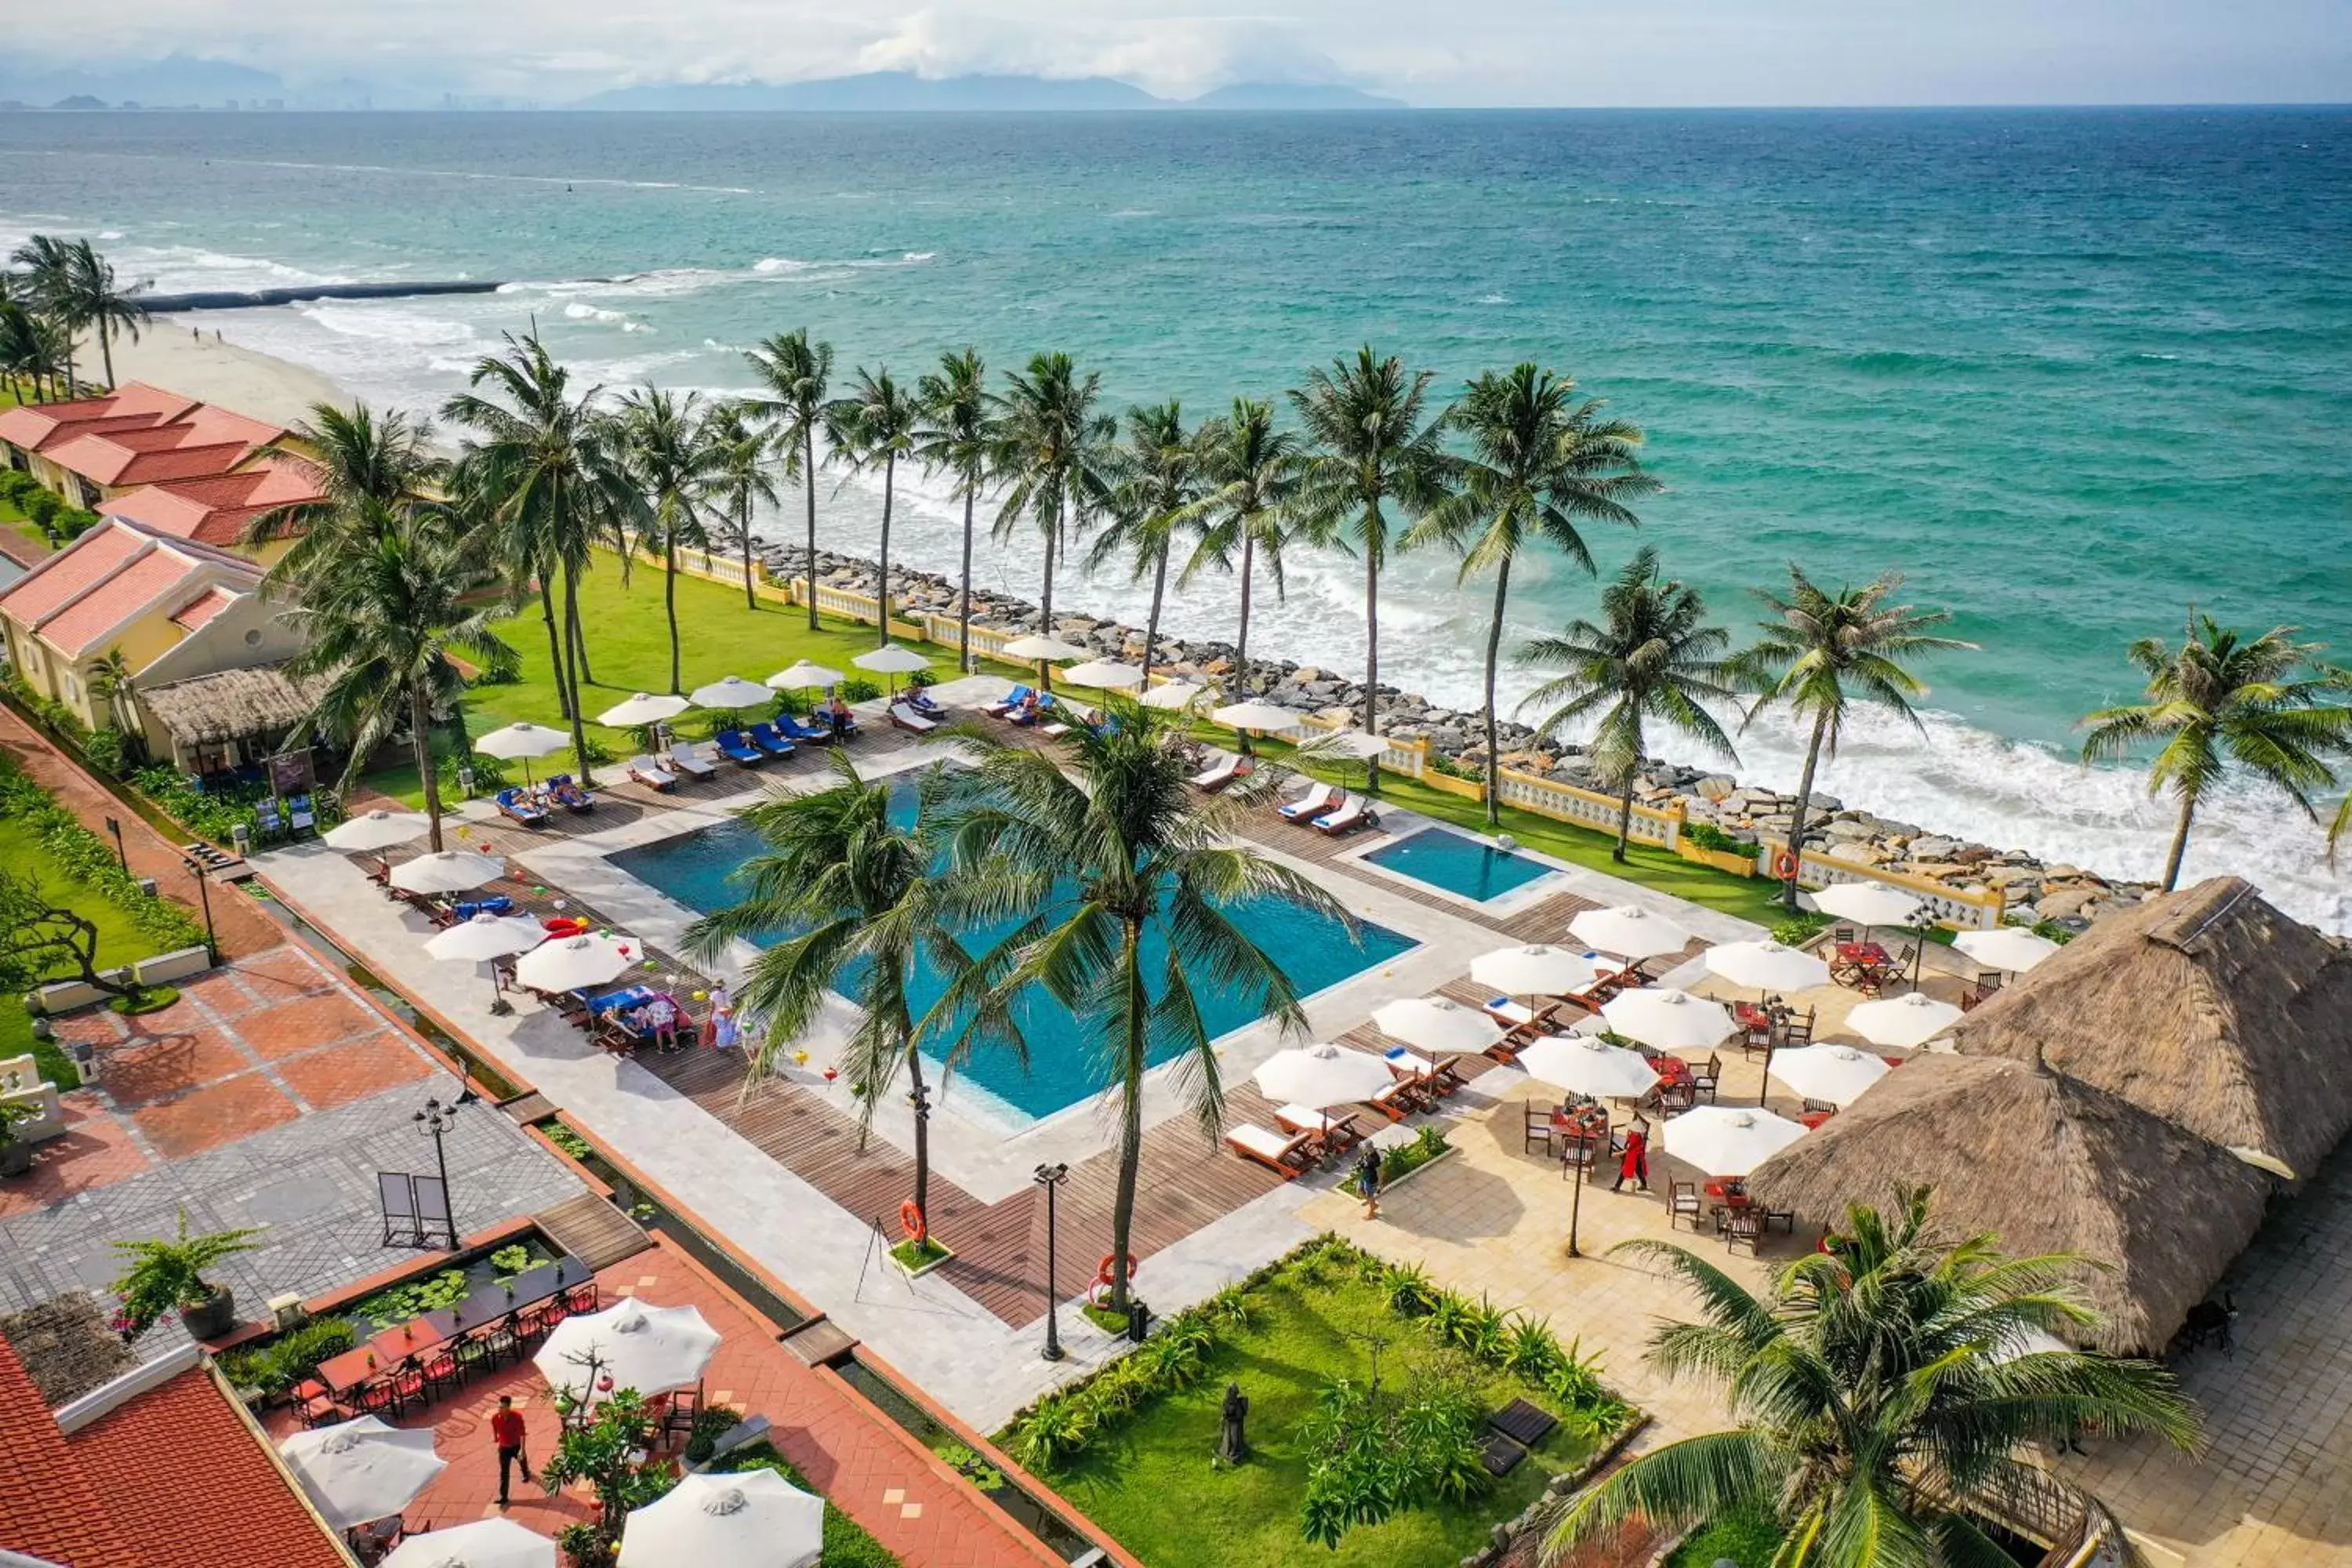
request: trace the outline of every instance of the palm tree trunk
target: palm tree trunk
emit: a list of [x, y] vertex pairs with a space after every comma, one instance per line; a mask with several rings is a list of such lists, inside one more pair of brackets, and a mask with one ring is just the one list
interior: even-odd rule
[[887, 646], [891, 640], [889, 544], [895, 475], [895, 451], [886, 456], [884, 505], [881, 519], [878, 551], [879, 567], [878, 599], [879, 645]]
[[2184, 858], [2197, 802], [2194, 795], [2184, 795], [2176, 832], [2171, 842], [2162, 879], [2162, 891], [2170, 892], [2175, 888]]
[[[1052, 607], [1057, 540], [1061, 529], [1058, 510], [1045, 537], [1044, 576], [1040, 609], [1040, 635], [1050, 638], [1054, 634]], [[1052, 667], [1050, 661], [1039, 660], [1041, 688], [1049, 694], [1052, 689]]]
[[1122, 985], [1124, 992], [1119, 1158], [1113, 1213], [1111, 1310], [1123, 1314], [1129, 1310], [1129, 1288], [1126, 1264], [1131, 1254], [1131, 1235], [1143, 1134], [1141, 1104], [1148, 1048], [1146, 1035], [1149, 1005], [1140, 960], [1140, 924], [1136, 921], [1124, 921], [1121, 961]]
[[[1794, 816], [1786, 847], [1789, 856], [1801, 868], [1806, 821], [1820, 755], [1826, 733], [1830, 714], [1825, 710], [1817, 716], [1811, 733], [1800, 784]], [[1792, 912], [1799, 909], [1797, 876], [1792, 875], [1784, 885], [1782, 895], [1784, 906]]]
[[[1235, 702], [1249, 700], [1247, 647], [1250, 623], [1254, 574], [1254, 537], [1245, 531], [1241, 563], [1239, 617], [1235, 650]], [[1245, 731], [1237, 731], [1239, 753], [1244, 756], [1253, 755], [1250, 735]]]
[[110, 332], [107, 323], [102, 320], [99, 324], [99, 331], [101, 346], [103, 370], [107, 387], [110, 389], [115, 385], [114, 374], [111, 367], [110, 348]]
[[810, 424], [803, 428], [803, 483], [806, 528], [806, 568], [808, 629], [813, 632], [820, 629], [819, 611], [817, 607], [816, 513], [814, 500], [814, 425]]
[[1149, 689], [1151, 667], [1162, 610], [1169, 553], [1164, 544], [1157, 557], [1151, 601], [1147, 619], [1146, 645], [1141, 663], [1143, 679], [1139, 688], [1139, 693]]
[[680, 642], [675, 600], [675, 587], [677, 569], [677, 551], [676, 531], [674, 528], [665, 531], [665, 606], [671, 657], [671, 679], [669, 689], [671, 694], [679, 694], [681, 690], [681, 661]]
[[1634, 789], [1634, 774], [1629, 771], [1621, 796], [1616, 841], [1612, 850], [1612, 859], [1621, 865], [1627, 860]]
[[413, 747], [419, 770], [428, 823], [428, 843], [431, 852], [438, 853], [444, 848], [441, 822], [442, 805], [432, 750], [429, 710], [421, 686], [412, 686], [409, 694], [410, 720]]
[[914, 1109], [913, 1164], [913, 1201], [923, 1220], [927, 1233], [929, 1226], [929, 1100], [923, 1075], [921, 1058], [909, 1030], [902, 1030], [901, 1049], [908, 1068], [911, 1087], [910, 1097]]
[[583, 789], [593, 785], [582, 711], [583, 704], [577, 697], [584, 672], [584, 654], [579, 636], [575, 575], [568, 563], [564, 569], [565, 614], [568, 631], [565, 678], [575, 695], [569, 719], [579, 770], [579, 782]]
[[968, 482], [966, 488], [961, 550], [959, 668], [964, 675], [973, 672], [971, 643], [971, 560], [974, 532], [975, 483]]
[[[1485, 733], [1486, 755], [1486, 817], [1490, 826], [1499, 826], [1499, 766], [1496, 709], [1496, 685], [1500, 642], [1503, 631], [1510, 564], [1507, 558], [1499, 565], [1486, 649], [1485, 678]], [[1623, 858], [1622, 830], [1616, 859]]]
[[578, 615], [576, 600], [576, 575], [567, 567], [567, 608], [571, 635], [577, 655], [577, 673], [573, 685], [575, 700], [579, 699], [582, 683], [594, 683], [584, 632], [584, 625]]
[[[1376, 515], [1369, 519], [1366, 544], [1366, 569], [1367, 664], [1364, 696], [1364, 728], [1368, 734], [1378, 735], [1377, 703], [1378, 668], [1377, 594], [1378, 569], [1376, 550], [1372, 547], [1371, 531], [1379, 526]], [[1367, 795], [1377, 796], [1380, 792], [1380, 764], [1377, 755], [1367, 760]]]
[[742, 500], [738, 519], [747, 610], [758, 610], [754, 581], [753, 547], [750, 525], [751, 514], [749, 493]]
[[569, 685], [563, 660], [563, 647], [559, 637], [551, 584], [548, 574], [542, 574], [539, 582], [544, 624], [551, 649], [551, 667], [559, 699], [561, 716], [568, 721], [573, 715], [576, 706]]

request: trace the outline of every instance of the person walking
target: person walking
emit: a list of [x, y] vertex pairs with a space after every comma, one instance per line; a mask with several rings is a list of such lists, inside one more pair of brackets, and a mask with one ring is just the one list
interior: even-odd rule
[[509, 1472], [519, 1467], [524, 1484], [531, 1484], [533, 1478], [524, 1449], [526, 1428], [523, 1415], [514, 1408], [511, 1396], [501, 1394], [490, 1422], [499, 1465], [499, 1485], [498, 1506], [503, 1510], [509, 1505]]
[[1621, 1192], [1629, 1180], [1634, 1181], [1643, 1194], [1649, 1192], [1646, 1154], [1649, 1122], [1637, 1115], [1628, 1128], [1620, 1169], [1612, 1186], [1612, 1192]]
[[1379, 1218], [1379, 1198], [1381, 1181], [1381, 1152], [1368, 1142], [1357, 1163], [1355, 1180], [1359, 1194], [1365, 1205], [1363, 1217], [1369, 1220]]

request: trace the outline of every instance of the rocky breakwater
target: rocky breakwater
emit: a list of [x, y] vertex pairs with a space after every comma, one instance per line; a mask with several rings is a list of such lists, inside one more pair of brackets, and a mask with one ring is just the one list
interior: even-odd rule
[[[1916, 824], [1883, 818], [1817, 791], [1808, 810], [1804, 841], [1810, 849], [1967, 893], [2001, 889], [2010, 918], [2081, 931], [2106, 910], [2134, 903], [2156, 891], [2154, 884], [2108, 879], [2079, 867], [1939, 835]], [[1334, 671], [1286, 660], [1252, 658], [1245, 678], [1237, 676], [1232, 643], [1161, 636], [1152, 653], [1155, 672], [1211, 683], [1312, 714], [1345, 721], [1361, 717], [1363, 685]], [[1664, 809], [1681, 801], [1688, 820], [1767, 849], [1785, 844], [1794, 821], [1796, 798], [1714, 771], [1650, 758], [1636, 779], [1636, 802]], [[1383, 734], [1401, 740], [1425, 740], [1443, 766], [1468, 777], [1482, 775], [1486, 764], [1485, 724], [1479, 711], [1453, 710], [1383, 683], [1376, 695]], [[1501, 765], [1598, 793], [1613, 794], [1583, 747], [1542, 736], [1526, 725], [1505, 720], [1496, 730]], [[1146, 644], [1143, 630], [1079, 612], [1056, 613], [1051, 634], [1105, 658], [1139, 662]], [[947, 576], [893, 566], [893, 605], [899, 616], [957, 614], [957, 589]], [[1017, 597], [974, 589], [973, 625], [1024, 633], [1046, 629], [1037, 605]], [[877, 590], [878, 572], [869, 560], [819, 551], [816, 575], [821, 585], [871, 595]], [[760, 554], [770, 578], [780, 584], [805, 579], [805, 552], [798, 546], [770, 544]]]

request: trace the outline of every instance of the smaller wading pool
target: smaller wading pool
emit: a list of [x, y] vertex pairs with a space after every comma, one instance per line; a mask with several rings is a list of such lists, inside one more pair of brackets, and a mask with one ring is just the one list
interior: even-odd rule
[[1383, 869], [1468, 900], [1484, 902], [1501, 897], [1554, 871], [1553, 868], [1523, 855], [1503, 850], [1449, 829], [1429, 827], [1365, 854], [1361, 859]]

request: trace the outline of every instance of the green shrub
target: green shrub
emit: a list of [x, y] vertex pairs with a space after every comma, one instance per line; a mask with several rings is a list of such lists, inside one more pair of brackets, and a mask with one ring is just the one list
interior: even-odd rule
[[940, 678], [936, 672], [929, 668], [910, 672], [906, 678], [905, 684], [909, 689], [927, 689], [938, 683]]
[[1822, 929], [1832, 923], [1832, 918], [1816, 910], [1801, 910], [1777, 921], [1770, 929], [1771, 939], [1784, 946], [1801, 948], [1808, 946]]
[[248, 786], [240, 792], [226, 793], [197, 790], [187, 776], [173, 767], [156, 765], [139, 769], [131, 776], [132, 786], [195, 837], [218, 844], [232, 844], [236, 827], [243, 826], [250, 836], [258, 837], [258, 816], [252, 802], [268, 792], [258, 786]]
[[82, 746], [83, 760], [95, 771], [108, 777], [122, 778], [132, 765], [131, 746], [123, 733], [110, 726], [92, 732]]
[[697, 1414], [683, 1454], [688, 1463], [698, 1464], [709, 1461], [716, 1450], [718, 1441], [741, 1423], [744, 1415], [741, 1410], [723, 1404], [704, 1406]]
[[[1074, 1391], [1047, 1394], [1014, 1422], [1010, 1433], [1011, 1456], [1034, 1473], [1052, 1470], [1080, 1450], [1095, 1433], [1096, 1424], [1093, 1403]], [[1092, 1383], [1081, 1386], [1091, 1389]]]
[[491, 795], [508, 786], [510, 781], [502, 760], [481, 753], [466, 754], [444, 753], [437, 755], [436, 763], [436, 781], [446, 797], [456, 798], [463, 795], [459, 775], [461, 769], [470, 771], [476, 795]]
[[45, 532], [50, 532], [56, 519], [64, 507], [58, 497], [47, 489], [37, 487], [23, 496], [20, 505], [27, 518]]
[[1756, 847], [1754, 842], [1744, 840], [1711, 823], [1688, 821], [1680, 830], [1680, 837], [1698, 848], [1712, 851], [1728, 853], [1753, 852]]
[[1449, 1147], [1445, 1134], [1435, 1123], [1428, 1123], [1420, 1128], [1414, 1142], [1387, 1151], [1383, 1156], [1381, 1169], [1383, 1184], [1391, 1184], [1411, 1172], [1434, 1160]]
[[314, 1374], [321, 1362], [356, 1347], [359, 1336], [351, 1323], [336, 1319], [316, 1321], [264, 1342], [233, 1350], [221, 1358], [222, 1372], [236, 1387], [257, 1389], [272, 1397], [285, 1394]]
[[852, 704], [871, 700], [883, 695], [883, 688], [877, 682], [862, 677], [849, 677], [840, 683], [839, 691], [844, 700]]
[[60, 868], [122, 910], [141, 933], [165, 951], [202, 945], [205, 938], [203, 924], [178, 905], [145, 892], [135, 879], [122, 869], [112, 845], [92, 832], [10, 761], [0, 758], [0, 816], [26, 823]]
[[1449, 1378], [1414, 1378], [1403, 1396], [1381, 1394], [1347, 1378], [1335, 1379], [1325, 1388], [1315, 1413], [1299, 1432], [1302, 1444], [1316, 1454], [1301, 1509], [1301, 1532], [1318, 1544], [1334, 1547], [1352, 1529], [1379, 1523], [1399, 1510], [1433, 1500], [1459, 1503], [1489, 1489], [1494, 1484], [1479, 1456], [1480, 1406], [1471, 1392]]
[[2044, 919], [2034, 923], [2031, 928], [2034, 933], [2056, 944], [2063, 945], [2072, 942], [2077, 933], [2071, 928], [2055, 920]]

